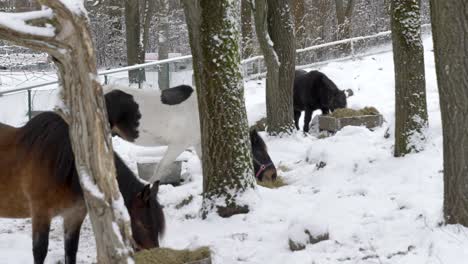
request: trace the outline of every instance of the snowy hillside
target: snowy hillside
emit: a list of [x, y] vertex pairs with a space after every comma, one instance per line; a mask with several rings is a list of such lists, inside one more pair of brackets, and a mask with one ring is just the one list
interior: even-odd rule
[[[211, 247], [215, 264], [245, 263], [253, 264], [370, 263], [442, 263], [459, 264], [466, 263], [468, 258], [468, 230], [460, 226], [441, 227], [443, 186], [442, 181], [442, 144], [441, 123], [431, 41], [428, 37], [425, 41], [427, 91], [430, 122], [424, 151], [401, 158], [394, 158], [392, 154], [394, 111], [393, 59], [391, 52], [345, 62], [327, 64], [319, 69], [329, 76], [342, 89], [352, 88], [355, 94], [347, 103], [351, 107], [375, 106], [383, 115], [386, 121], [383, 127], [372, 132], [362, 127], [347, 127], [332, 137], [320, 139], [312, 135], [304, 136], [301, 131], [287, 138], [264, 137], [276, 166], [288, 185], [277, 189], [257, 188], [257, 196], [249, 214], [235, 216], [225, 219], [213, 215], [202, 221], [198, 212], [201, 206], [202, 179], [200, 162], [194, 154], [187, 152], [188, 162], [183, 166], [191, 181], [179, 187], [165, 186], [160, 187], [159, 199], [164, 206], [167, 222], [167, 230], [161, 246], [176, 248], [190, 248], [206, 245]], [[0, 219], [0, 264], [19, 263], [32, 263], [30, 220]], [[251, 81], [246, 84], [246, 100], [250, 125], [264, 115], [264, 81]], [[330, 239], [307, 247], [303, 250], [290, 252], [287, 239], [297, 237], [302, 228], [308, 228], [311, 232], [328, 231]], [[94, 259], [93, 238], [88, 220], [82, 232], [78, 258], [80, 263], [89, 263]], [[52, 233], [47, 263], [52, 263], [63, 258], [63, 246], [60, 220], [56, 220]], [[119, 140], [114, 140], [115, 148], [126, 160], [131, 168], [135, 170], [138, 148]], [[190, 196], [194, 199], [187, 205], [177, 209], [179, 203]], [[389, 126], [390, 138], [384, 137]], [[318, 163], [326, 163], [325, 167], [318, 168]]]

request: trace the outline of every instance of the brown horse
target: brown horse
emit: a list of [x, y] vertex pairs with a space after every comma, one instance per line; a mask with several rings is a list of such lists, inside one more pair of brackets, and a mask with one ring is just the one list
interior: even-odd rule
[[[68, 133], [68, 124], [58, 115], [51, 112], [45, 112], [34, 117], [24, 127], [16, 128], [0, 123], [0, 192], [3, 196], [0, 200], [0, 217], [13, 218], [32, 218], [33, 246], [34, 263], [39, 264], [44, 262], [48, 248], [48, 241], [51, 219], [56, 216], [63, 217], [65, 247], [65, 264], [75, 263], [81, 226], [87, 213], [84, 200], [75, 165], [71, 144]], [[164, 230], [164, 217], [161, 205], [157, 202], [158, 183], [146, 185], [139, 180], [116, 154], [115, 156], [118, 183], [131, 219], [131, 227], [137, 250], [150, 248], [159, 246], [159, 236]], [[138, 121], [140, 117], [137, 106], [133, 101], [130, 95], [118, 91], [106, 96], [110, 122], [113, 131], [128, 140], [133, 141], [138, 135]], [[119, 106], [109, 107], [108, 99], [113, 97], [114, 103], [125, 102]]]

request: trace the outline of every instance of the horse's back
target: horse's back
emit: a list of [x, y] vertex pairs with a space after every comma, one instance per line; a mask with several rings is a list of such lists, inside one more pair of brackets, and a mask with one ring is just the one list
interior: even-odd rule
[[29, 208], [26, 195], [22, 190], [24, 182], [23, 180], [26, 175], [27, 160], [24, 160], [24, 152], [18, 150], [17, 139], [18, 131], [21, 129], [0, 123], [0, 192], [3, 196], [0, 200], [0, 217], [18, 218], [29, 217]]
[[324, 82], [324, 78], [327, 78], [327, 76], [321, 72], [315, 70], [306, 73], [302, 73], [296, 74], [294, 85], [294, 91], [293, 95], [295, 108], [298, 108], [298, 110], [305, 110], [305, 108], [311, 108], [314, 110], [319, 106], [322, 95], [327, 93], [328, 85]]
[[[74, 166], [73, 153], [65, 150], [66, 146], [71, 149], [68, 137], [68, 128], [66, 124], [57, 114], [44, 113], [37, 116], [27, 123], [24, 127], [18, 128], [3, 125], [0, 129], [0, 192], [3, 196], [0, 200], [0, 217], [21, 218], [31, 217], [32, 209], [45, 210], [51, 217], [60, 214], [64, 209], [69, 208], [81, 200], [81, 191]], [[71, 167], [64, 166], [65, 161], [70, 162]], [[51, 136], [56, 139], [51, 140]]]
[[150, 97], [146, 92], [141, 95], [147, 95], [136, 99], [139, 103], [140, 109], [142, 116], [139, 128], [140, 136], [136, 139], [135, 143], [139, 145], [151, 146], [158, 145], [170, 145], [176, 143], [189, 146], [198, 141], [200, 136], [198, 109], [196, 94], [192, 93], [186, 100], [179, 104], [173, 105], [162, 104], [159, 92], [154, 92]]

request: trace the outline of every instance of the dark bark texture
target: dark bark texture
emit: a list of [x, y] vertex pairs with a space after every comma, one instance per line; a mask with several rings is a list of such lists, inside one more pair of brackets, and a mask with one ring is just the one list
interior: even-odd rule
[[255, 0], [254, 8], [256, 32], [267, 67], [266, 94], [267, 128], [270, 135], [280, 135], [284, 133], [290, 134], [294, 129], [293, 118], [293, 103], [292, 92], [294, 79], [295, 59], [295, 48], [294, 25], [292, 14], [289, 1], [277, 0]]
[[468, 139], [467, 135], [468, 127], [468, 16], [467, 6], [464, 1], [450, 0], [431, 0], [431, 12], [436, 68], [443, 128], [444, 194], [444, 216], [446, 224], [461, 224], [468, 227]]
[[240, 3], [235, 1], [221, 0], [217, 1], [205, 0], [196, 1], [186, 0], [184, 2], [192, 53], [200, 116], [203, 156], [202, 160], [204, 180], [203, 185], [203, 212], [205, 216], [209, 211], [216, 209], [219, 215], [225, 217], [240, 213], [247, 213], [249, 209], [246, 204], [240, 204], [237, 199], [243, 193], [254, 187], [254, 181], [252, 165], [242, 76], [240, 69], [240, 28], [237, 20], [240, 15]]
[[252, 15], [252, 11], [249, 2], [249, 0], [241, 0], [241, 7], [242, 41], [242, 58], [248, 58], [252, 56], [253, 54], [253, 44]]
[[[145, 56], [143, 48], [143, 41], [141, 38], [140, 11], [140, 7], [139, 0], [125, 0], [125, 12], [126, 34], [127, 58], [127, 65], [131, 65], [144, 63]], [[129, 83], [142, 83], [145, 79], [145, 74], [143, 69], [139, 70], [135, 70], [129, 71]]]
[[420, 6], [417, 0], [393, 0], [391, 4], [391, 14], [392, 36], [395, 77], [395, 144], [394, 155], [398, 157], [406, 154], [412, 151], [420, 151], [424, 138], [424, 130], [428, 124], [428, 118], [426, 98], [424, 56], [424, 50], [421, 38]]

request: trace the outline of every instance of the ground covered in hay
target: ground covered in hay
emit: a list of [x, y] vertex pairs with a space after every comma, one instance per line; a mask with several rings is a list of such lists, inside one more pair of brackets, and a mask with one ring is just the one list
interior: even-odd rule
[[[426, 68], [430, 127], [427, 132], [427, 142], [419, 142], [426, 150], [400, 159], [392, 156], [394, 113], [394, 88], [392, 54], [387, 53], [339, 63], [333, 63], [317, 68], [326, 74], [342, 89], [354, 89], [354, 96], [349, 99], [349, 108], [357, 109], [374, 105], [386, 120], [383, 127], [372, 132], [362, 127], [347, 127], [333, 136], [319, 140], [316, 131], [306, 136], [301, 132], [285, 138], [270, 137], [261, 132], [285, 185], [279, 188], [267, 188], [258, 186], [250, 214], [236, 216], [226, 219], [211, 214], [205, 221], [200, 218], [202, 179], [200, 164], [196, 156], [189, 152], [185, 154], [189, 161], [184, 164], [184, 177], [188, 181], [179, 187], [165, 186], [160, 187], [160, 200], [165, 208], [168, 229], [161, 243], [163, 247], [178, 249], [193, 249], [203, 246], [210, 246], [214, 264], [244, 263], [249, 264], [281, 264], [285, 263], [304, 264], [318, 263], [323, 264], [359, 264], [389, 263], [426, 264], [439, 263], [462, 264], [468, 260], [468, 229], [458, 226], [440, 226], [442, 219], [442, 144], [441, 125], [432, 49], [430, 39], [426, 39]], [[30, 221], [0, 219], [0, 264], [21, 263], [32, 263], [30, 229]], [[264, 116], [264, 81], [253, 81], [246, 84], [246, 96], [250, 126]], [[80, 263], [92, 263], [95, 254], [91, 230], [88, 221], [83, 229], [78, 259]], [[53, 227], [47, 264], [63, 260], [63, 245], [59, 219]], [[137, 148], [120, 141], [115, 141], [115, 146], [132, 168], [136, 170]], [[291, 251], [290, 241], [299, 246], [297, 251]], [[385, 137], [388, 128], [391, 137]], [[314, 238], [327, 238], [322, 241]]]

